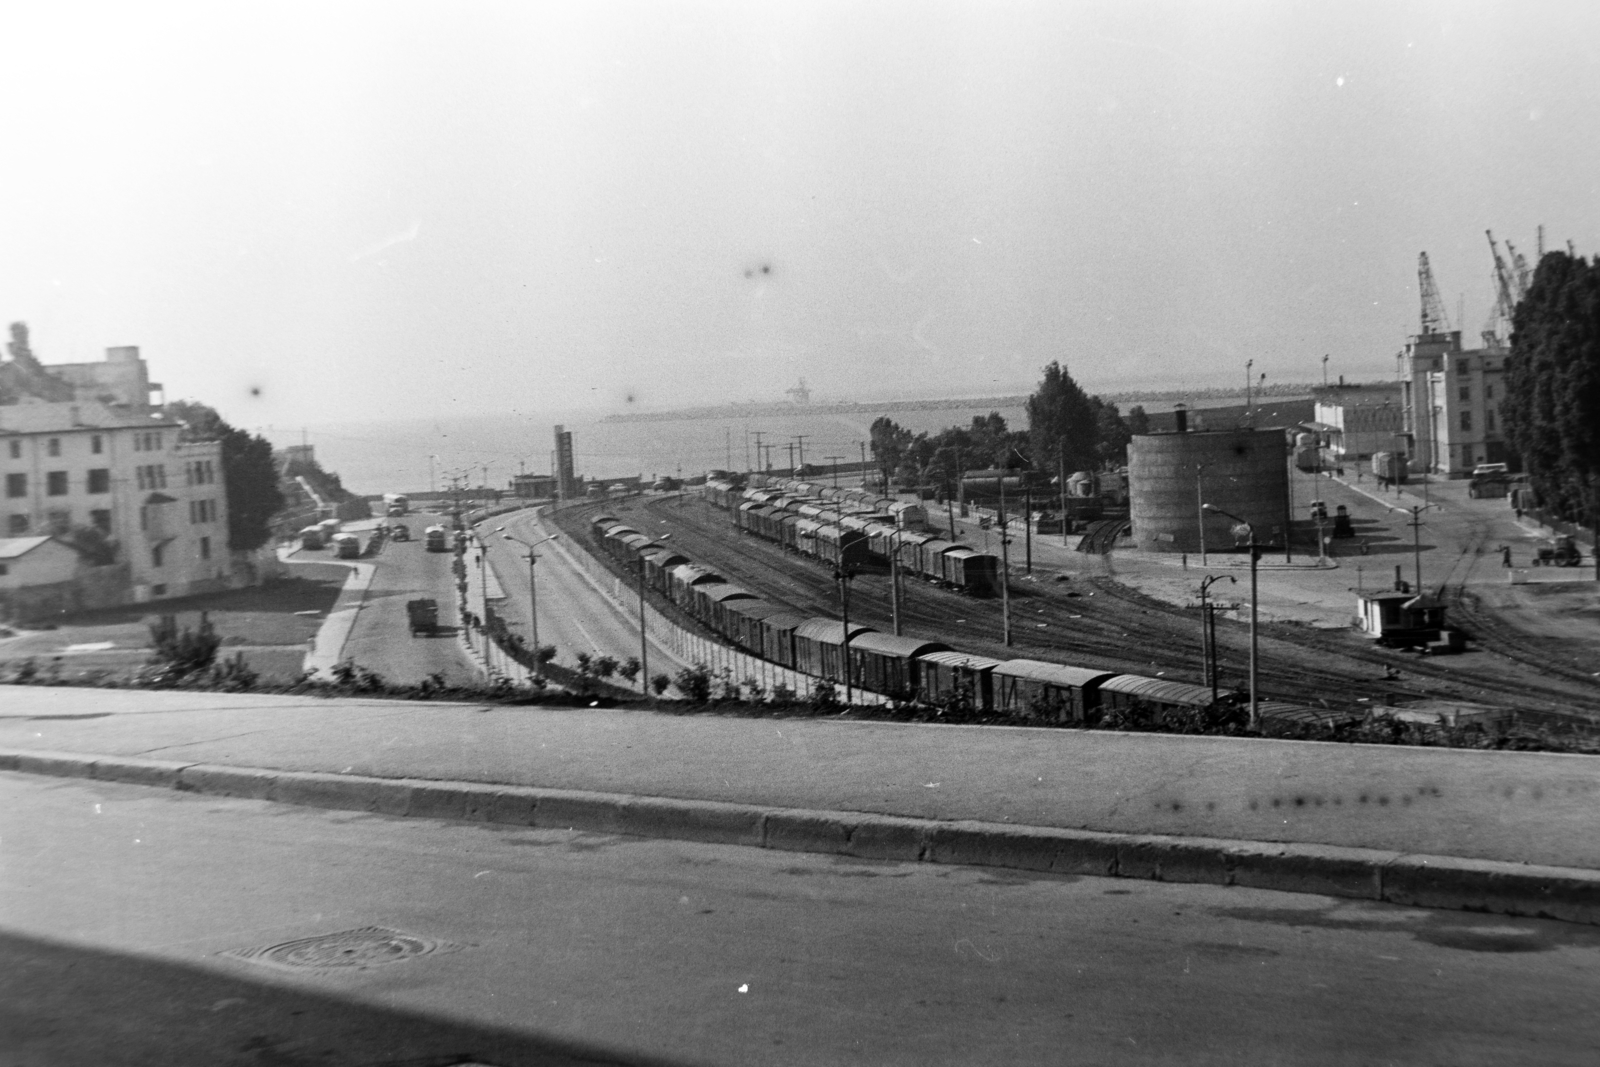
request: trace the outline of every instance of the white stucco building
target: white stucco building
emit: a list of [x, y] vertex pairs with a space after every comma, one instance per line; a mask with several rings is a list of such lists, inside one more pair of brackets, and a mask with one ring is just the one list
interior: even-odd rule
[[140, 408], [87, 401], [0, 404], [0, 538], [64, 537], [77, 527], [94, 527], [116, 540], [119, 561], [128, 568], [128, 600], [144, 601], [226, 588], [231, 582], [227, 508], [219, 442], [181, 442], [180, 423]]

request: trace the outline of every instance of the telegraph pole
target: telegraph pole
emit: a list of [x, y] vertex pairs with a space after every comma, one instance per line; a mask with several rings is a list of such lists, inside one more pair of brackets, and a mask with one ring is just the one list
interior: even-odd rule
[[1003, 630], [1003, 644], [1008, 647], [1012, 645], [1011, 622], [1009, 607], [1009, 561], [1008, 550], [1009, 540], [1004, 508], [1004, 488], [1003, 476], [1000, 481], [999, 515], [1000, 539], [1003, 561], [1000, 575], [1002, 598]]
[[804, 441], [809, 435], [795, 435], [795, 441], [798, 443], [800, 468], [804, 469]]

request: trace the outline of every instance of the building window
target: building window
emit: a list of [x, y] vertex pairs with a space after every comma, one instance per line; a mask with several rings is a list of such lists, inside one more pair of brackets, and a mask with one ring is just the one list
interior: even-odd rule
[[61, 453], [59, 438], [52, 437], [47, 440], [47, 454], [51, 457], [59, 457]]
[[11, 459], [20, 459], [22, 455], [21, 440], [13, 439], [9, 441], [9, 454]]
[[153, 472], [155, 484], [155, 488], [164, 489], [167, 487], [167, 482], [164, 465], [158, 464], [153, 466]]
[[1496, 419], [1494, 411], [1487, 411], [1485, 414], [1485, 429], [1489, 432], [1496, 432]]
[[94, 454], [101, 454], [103, 451], [103, 436], [96, 434], [91, 437], [91, 452]]
[[137, 486], [139, 490], [165, 489], [167, 485], [164, 466], [159, 464], [143, 465], [136, 469]]
[[202, 560], [209, 560], [211, 557], [211, 540], [209, 536], [202, 536], [199, 540], [199, 546], [200, 556]]
[[1487, 382], [1483, 382], [1483, 398], [1486, 400], [1494, 400], [1494, 387]]
[[1471, 390], [1469, 385], [1464, 385], [1459, 388], [1459, 399], [1464, 402], [1470, 402], [1471, 398]]
[[89, 469], [87, 480], [87, 492], [94, 494], [110, 492], [110, 469]]
[[1457, 373], [1463, 375], [1467, 374], [1469, 370], [1469, 363], [1465, 360], [1459, 360], [1457, 363]]
[[8, 535], [13, 536], [23, 536], [29, 533], [30, 519], [27, 514], [11, 514], [8, 520]]
[[164, 597], [167, 593], [167, 584], [154, 584], [151, 588], [151, 595], [155, 597]]
[[1472, 412], [1460, 412], [1460, 429], [1464, 432], [1472, 432]]
[[165, 544], [159, 544], [152, 547], [151, 554], [152, 566], [156, 568], [161, 568], [164, 564]]
[[47, 475], [47, 484], [46, 491], [48, 496], [56, 496], [67, 495], [69, 488], [67, 471], [49, 471]]
[[0, 576], [5, 576], [9, 574], [9, 569], [7, 564], [0, 563]]
[[189, 508], [192, 524], [215, 522], [217, 517], [216, 505], [213, 499], [190, 501]]
[[107, 509], [97, 509], [90, 512], [92, 525], [103, 533], [110, 534], [112, 526], [112, 512]]
[[23, 473], [13, 473], [6, 476], [6, 490], [8, 498], [21, 498], [27, 496], [27, 475]]

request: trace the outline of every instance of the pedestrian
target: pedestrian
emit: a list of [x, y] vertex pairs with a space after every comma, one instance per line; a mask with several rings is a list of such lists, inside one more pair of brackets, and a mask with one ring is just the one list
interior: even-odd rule
[[1502, 557], [1503, 567], [1508, 568], [1512, 567], [1511, 552], [1509, 545], [1502, 545]]

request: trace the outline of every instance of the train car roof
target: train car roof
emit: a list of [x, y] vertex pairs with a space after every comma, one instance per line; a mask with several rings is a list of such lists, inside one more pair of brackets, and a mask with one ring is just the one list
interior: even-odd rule
[[847, 639], [851, 640], [863, 633], [876, 632], [870, 627], [853, 623], [846, 638], [842, 621], [836, 619], [817, 617], [807, 620], [795, 629], [795, 636], [816, 640], [831, 644], [840, 645]]
[[1104, 686], [1104, 681], [1118, 676], [1113, 672], [1028, 659], [1014, 659], [999, 663], [994, 669], [994, 674], [1021, 678], [1079, 689], [1098, 683]]
[[690, 563], [691, 559], [675, 548], [659, 545], [654, 551], [641, 552], [642, 557], [660, 564], [676, 555], [680, 563]]
[[1196, 706], [1210, 706], [1213, 702], [1211, 690], [1205, 687], [1127, 674], [1119, 674], [1102, 683], [1100, 687], [1102, 691], [1109, 691], [1166, 703], [1186, 704]]
[[924, 543], [923, 547], [930, 551], [941, 554], [953, 548], [963, 548], [967, 546], [954, 542], [935, 537]]
[[759, 598], [755, 598], [748, 600], [736, 600], [725, 603], [726, 610], [732, 613], [752, 619], [769, 619], [783, 613], [783, 609]]
[[892, 512], [897, 513], [912, 509], [920, 509], [924, 506], [919, 502], [911, 501], [896, 501], [888, 505], [888, 510]]
[[936, 651], [922, 654], [918, 657], [925, 661], [952, 667], [964, 667], [976, 670], [991, 671], [1003, 662], [992, 658], [958, 651]]
[[908, 543], [918, 545], [922, 545], [927, 543], [936, 539], [935, 535], [919, 531], [901, 530], [900, 543], [904, 544]]
[[802, 616], [792, 612], [780, 611], [762, 618], [764, 624], [778, 630], [796, 631], [801, 626], [810, 621], [811, 617]]
[[709, 569], [690, 563], [685, 563], [674, 568], [671, 572], [674, 578], [691, 585], [706, 581], [720, 582], [725, 581], [722, 577]]
[[1348, 713], [1336, 712], [1328, 709], [1277, 701], [1258, 701], [1257, 710], [1262, 719], [1272, 719], [1285, 722], [1293, 722], [1317, 725], [1337, 725], [1354, 717]]
[[616, 523], [620, 521], [616, 516], [602, 514], [595, 516], [591, 519], [591, 525], [598, 526], [602, 526], [608, 523]]
[[873, 631], [852, 639], [852, 649], [908, 658], [934, 653], [949, 651], [949, 646], [940, 642], [894, 635]]
[[719, 583], [705, 583], [698, 588], [701, 594], [716, 602], [721, 602], [733, 599], [759, 599], [756, 594], [730, 583], [720, 583], [721, 587], [715, 588]]

